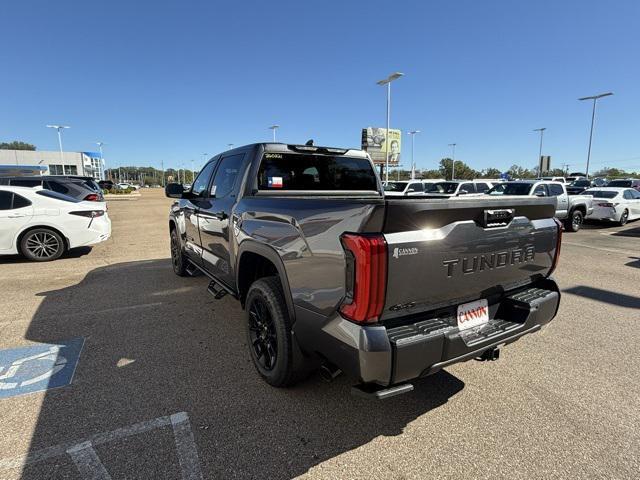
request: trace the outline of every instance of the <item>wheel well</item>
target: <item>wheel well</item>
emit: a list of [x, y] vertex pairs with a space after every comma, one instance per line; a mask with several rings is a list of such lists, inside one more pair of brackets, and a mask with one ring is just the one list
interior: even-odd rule
[[173, 220], [169, 220], [169, 229], [170, 233], [177, 228], [176, 224]]
[[238, 267], [238, 294], [243, 306], [248, 291], [252, 283], [261, 278], [275, 276], [279, 278], [278, 271], [274, 264], [264, 256], [251, 252], [246, 252], [242, 254]]
[[580, 211], [583, 215], [584, 217], [586, 214], [586, 207], [582, 205], [580, 205], [575, 207], [574, 207], [571, 212], [572, 213], [575, 211]]
[[61, 231], [56, 228], [46, 225], [42, 225], [38, 226], [32, 226], [26, 229], [20, 233], [17, 239], [16, 248], [21, 254], [21, 243], [24, 236], [29, 232], [36, 229], [46, 229], [51, 230], [59, 234], [63, 240], [64, 244], [65, 250], [69, 250], [69, 241], [65, 235]]

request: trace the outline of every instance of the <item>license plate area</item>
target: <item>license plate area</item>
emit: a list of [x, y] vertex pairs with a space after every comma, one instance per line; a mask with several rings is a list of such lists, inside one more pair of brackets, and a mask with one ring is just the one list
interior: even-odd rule
[[487, 299], [482, 299], [462, 304], [457, 307], [457, 325], [460, 331], [461, 331], [484, 325], [489, 322], [489, 308]]

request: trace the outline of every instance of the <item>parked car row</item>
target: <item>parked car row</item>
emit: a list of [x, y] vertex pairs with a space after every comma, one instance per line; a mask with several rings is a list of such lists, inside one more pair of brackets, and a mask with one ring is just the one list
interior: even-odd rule
[[78, 200], [89, 201], [104, 201], [102, 190], [99, 185], [92, 177], [78, 176], [54, 176], [45, 175], [41, 176], [12, 176], [0, 177], [0, 185], [26, 187], [32, 188], [39, 187], [72, 197]]
[[561, 177], [550, 177], [536, 180], [519, 180], [515, 181], [461, 180], [456, 181], [434, 180], [415, 180], [387, 182], [384, 186], [385, 197], [412, 197], [447, 198], [464, 196], [501, 195], [556, 197], [556, 218], [563, 221], [566, 231], [576, 232], [580, 229], [585, 219], [612, 221], [624, 225], [629, 221], [640, 217], [640, 192], [635, 189], [635, 180], [614, 180], [609, 183], [610, 187], [592, 187], [592, 180], [578, 178], [570, 184], [566, 184]]
[[424, 196], [445, 198], [463, 195], [480, 195], [488, 191], [493, 186], [492, 182], [485, 180], [467, 180], [451, 181], [441, 180], [426, 179], [422, 180], [416, 180], [387, 182], [384, 186], [385, 196]]

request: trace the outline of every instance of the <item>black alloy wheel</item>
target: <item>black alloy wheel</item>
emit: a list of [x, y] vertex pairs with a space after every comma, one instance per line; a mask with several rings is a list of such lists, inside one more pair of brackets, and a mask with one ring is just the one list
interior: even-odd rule
[[260, 376], [269, 384], [275, 387], [285, 387], [292, 386], [309, 374], [311, 365], [299, 356], [294, 360], [296, 348], [292, 332], [292, 327], [281, 283], [277, 276], [260, 278], [252, 283], [247, 293], [245, 306], [246, 316], [246, 337], [252, 362]]
[[268, 372], [273, 370], [276, 364], [278, 356], [277, 334], [274, 321], [269, 311], [269, 308], [263, 298], [256, 295], [248, 306], [249, 318], [249, 334], [250, 346], [253, 350], [254, 357], [263, 369]]
[[179, 236], [177, 231], [175, 228], [171, 230], [170, 241], [171, 257], [173, 269], [176, 275], [181, 276], [187, 276], [187, 270], [186, 272], [187, 263], [181, 247]]

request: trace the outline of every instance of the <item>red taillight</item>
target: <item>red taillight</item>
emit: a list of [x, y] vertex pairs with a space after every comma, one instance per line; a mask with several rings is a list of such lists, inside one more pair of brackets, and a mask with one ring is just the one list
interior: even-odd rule
[[555, 270], [558, 264], [561, 247], [562, 236], [563, 228], [563, 224], [558, 219], [554, 217], [555, 222], [557, 227], [557, 237], [555, 253], [550, 270], [548, 274], [550, 276]]
[[81, 216], [89, 218], [93, 218], [103, 216], [105, 211], [101, 210], [92, 210], [90, 211], [76, 211], [68, 212], [72, 215]]
[[383, 310], [386, 290], [387, 268], [387, 245], [383, 235], [376, 235], [342, 234], [341, 239], [347, 258], [347, 282], [346, 295], [340, 310], [342, 315], [352, 321], [363, 323], [371, 323], [377, 321]]
[[596, 205], [602, 207], [608, 207], [610, 208], [616, 206], [612, 203], [608, 202], [601, 202], [596, 204]]
[[86, 201], [99, 201], [99, 197], [97, 194], [91, 193], [93, 194], [89, 194], [83, 199]]

